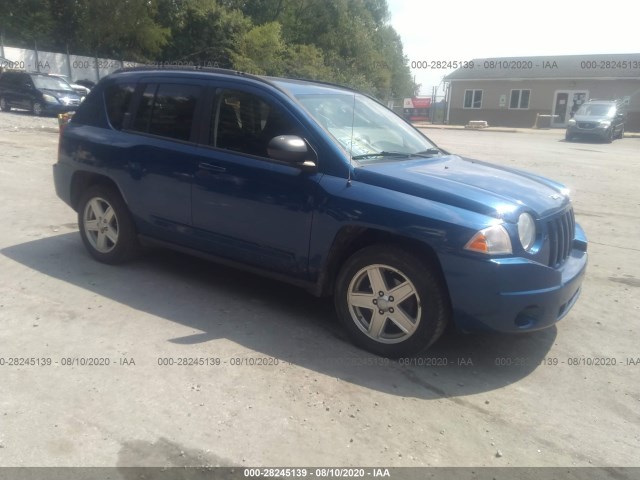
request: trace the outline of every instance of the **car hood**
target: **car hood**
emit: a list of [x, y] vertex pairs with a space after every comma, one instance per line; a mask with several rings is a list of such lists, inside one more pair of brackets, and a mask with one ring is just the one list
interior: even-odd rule
[[80, 99], [78, 95], [75, 91], [61, 90], [44, 89], [40, 89], [41, 92], [44, 93], [55, 96], [56, 98], [60, 98], [67, 97]]
[[567, 205], [570, 201], [563, 185], [542, 177], [517, 170], [494, 165], [453, 155], [448, 155], [421, 160], [396, 161], [375, 163], [358, 167], [354, 171], [354, 179], [361, 182], [454, 206], [514, 222], [522, 211], [532, 212], [537, 218], [543, 218]]

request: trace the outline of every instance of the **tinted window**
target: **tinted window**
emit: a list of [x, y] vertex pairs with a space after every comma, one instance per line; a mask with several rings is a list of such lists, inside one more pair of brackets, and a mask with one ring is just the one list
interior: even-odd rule
[[279, 135], [300, 135], [299, 130], [284, 111], [255, 95], [237, 91], [223, 91], [218, 99], [213, 113], [212, 130], [210, 137], [210, 144], [219, 148], [231, 150], [252, 155], [267, 156], [267, 145], [272, 138]]
[[20, 84], [21, 79], [23, 84], [29, 79], [25, 76], [27, 75], [22, 75], [8, 72], [0, 76], [0, 82], [4, 85], [8, 87], [14, 87]]
[[138, 131], [147, 132], [155, 135], [187, 141], [190, 139], [192, 126], [197, 102], [202, 90], [200, 86], [172, 84], [161, 84], [160, 86], [148, 85], [143, 94], [134, 122], [133, 129]]
[[121, 130], [125, 113], [127, 112], [135, 89], [135, 84], [117, 84], [107, 87], [104, 94], [105, 99], [105, 103], [108, 119], [114, 129]]
[[95, 126], [103, 128], [107, 126], [104, 118], [102, 97], [98, 94], [92, 94], [90, 93], [81, 104], [71, 120], [74, 123]]
[[157, 88], [157, 84], [147, 85], [140, 100], [140, 103], [138, 107], [132, 129], [137, 131], [148, 132], [155, 93]]

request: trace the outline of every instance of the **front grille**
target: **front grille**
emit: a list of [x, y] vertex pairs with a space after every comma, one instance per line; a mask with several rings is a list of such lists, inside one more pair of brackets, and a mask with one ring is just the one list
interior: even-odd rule
[[597, 123], [589, 122], [577, 122], [578, 128], [585, 129], [592, 129], [597, 127], [598, 125]]
[[575, 234], [575, 219], [573, 210], [571, 207], [569, 210], [551, 219], [547, 222], [547, 229], [550, 251], [548, 266], [556, 268], [563, 264], [570, 255]]

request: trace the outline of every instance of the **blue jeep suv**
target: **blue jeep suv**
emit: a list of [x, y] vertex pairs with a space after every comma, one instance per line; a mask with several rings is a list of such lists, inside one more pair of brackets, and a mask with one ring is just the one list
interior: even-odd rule
[[102, 80], [90, 93], [60, 134], [59, 157], [53, 169], [56, 193], [77, 212], [81, 239], [95, 260], [115, 265], [133, 257], [142, 245], [165, 246], [299, 285], [317, 295], [333, 295], [337, 314], [357, 346], [387, 357], [411, 356], [433, 344], [450, 321], [461, 331], [525, 332], [548, 327], [566, 315], [578, 297], [587, 262], [585, 234], [575, 222], [571, 201], [564, 186], [545, 178], [460, 157], [443, 151], [416, 129], [374, 99], [350, 89], [329, 84], [257, 76], [217, 69], [169, 69], [134, 68], [118, 71]]

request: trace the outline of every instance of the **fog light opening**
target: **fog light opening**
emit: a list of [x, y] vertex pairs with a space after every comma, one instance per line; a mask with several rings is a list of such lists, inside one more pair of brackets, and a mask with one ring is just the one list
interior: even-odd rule
[[537, 322], [539, 318], [540, 308], [533, 306], [531, 306], [526, 308], [519, 313], [515, 319], [514, 323], [517, 328], [525, 330], [534, 327]]

